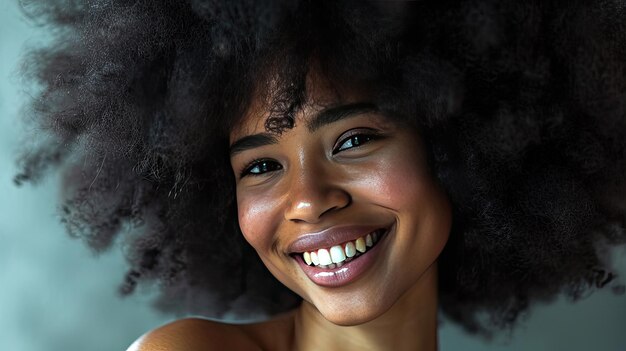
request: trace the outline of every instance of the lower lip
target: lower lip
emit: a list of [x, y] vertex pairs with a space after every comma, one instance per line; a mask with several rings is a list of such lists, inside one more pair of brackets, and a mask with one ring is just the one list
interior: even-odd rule
[[316, 267], [307, 265], [300, 254], [296, 256], [296, 260], [306, 275], [316, 284], [325, 287], [340, 287], [348, 284], [355, 280], [374, 264], [378, 255], [382, 250], [381, 248], [385, 243], [387, 237], [391, 234], [393, 227], [391, 227], [380, 239], [375, 246], [357, 258], [334, 269], [323, 269]]

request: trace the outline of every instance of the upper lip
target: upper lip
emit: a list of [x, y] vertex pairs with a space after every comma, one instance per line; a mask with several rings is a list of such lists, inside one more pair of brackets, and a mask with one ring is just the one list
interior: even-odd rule
[[386, 228], [389, 226], [361, 225], [355, 225], [351, 226], [331, 227], [318, 232], [306, 233], [300, 236], [288, 245], [287, 249], [289, 253], [298, 253], [317, 250], [323, 248], [327, 248], [344, 243], [349, 241], [353, 241], [374, 231], [382, 228]]

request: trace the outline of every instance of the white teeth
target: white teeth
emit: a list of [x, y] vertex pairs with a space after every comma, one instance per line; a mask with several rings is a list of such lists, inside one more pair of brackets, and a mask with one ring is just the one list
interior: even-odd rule
[[308, 252], [304, 252], [303, 254], [303, 258], [305, 262], [307, 265], [311, 265], [312, 262], [310, 253]]
[[350, 258], [356, 255], [356, 251], [355, 244], [351, 241], [347, 243], [345, 247], [345, 253], [348, 258]]
[[342, 262], [346, 259], [346, 255], [342, 247], [343, 246], [337, 245], [330, 248], [330, 255], [333, 263], [337, 263]]
[[366, 244], [364, 239], [363, 238], [362, 236], [355, 241], [355, 244], [356, 250], [362, 253], [364, 253], [366, 250]]
[[320, 262], [318, 256], [316, 252], [311, 252], [310, 254], [312, 263], [317, 266], [318, 264], [319, 266]]
[[318, 258], [321, 265], [329, 265], [333, 263], [331, 259], [331, 257], [327, 249], [319, 249], [317, 253]]
[[375, 231], [353, 241], [349, 241], [343, 245], [337, 245], [333, 246], [329, 249], [320, 249], [316, 251], [304, 252], [302, 258], [307, 265], [312, 265], [317, 266], [323, 269], [331, 269], [339, 267], [364, 253], [379, 240], [379, 231]]

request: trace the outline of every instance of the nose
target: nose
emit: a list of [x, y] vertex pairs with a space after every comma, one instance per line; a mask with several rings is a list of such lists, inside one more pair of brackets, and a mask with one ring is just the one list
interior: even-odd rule
[[337, 178], [329, 174], [320, 170], [302, 170], [291, 179], [290, 186], [288, 190], [288, 201], [285, 213], [285, 219], [296, 222], [317, 223], [327, 214], [347, 207], [351, 201], [351, 197], [348, 192], [332, 180]]

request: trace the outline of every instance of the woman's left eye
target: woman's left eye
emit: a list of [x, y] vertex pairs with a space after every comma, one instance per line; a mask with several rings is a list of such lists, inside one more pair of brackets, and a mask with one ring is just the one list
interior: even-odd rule
[[336, 154], [342, 151], [350, 149], [356, 147], [360, 146], [375, 139], [379, 138], [379, 135], [373, 134], [359, 133], [355, 133], [341, 140], [333, 150], [333, 154]]

